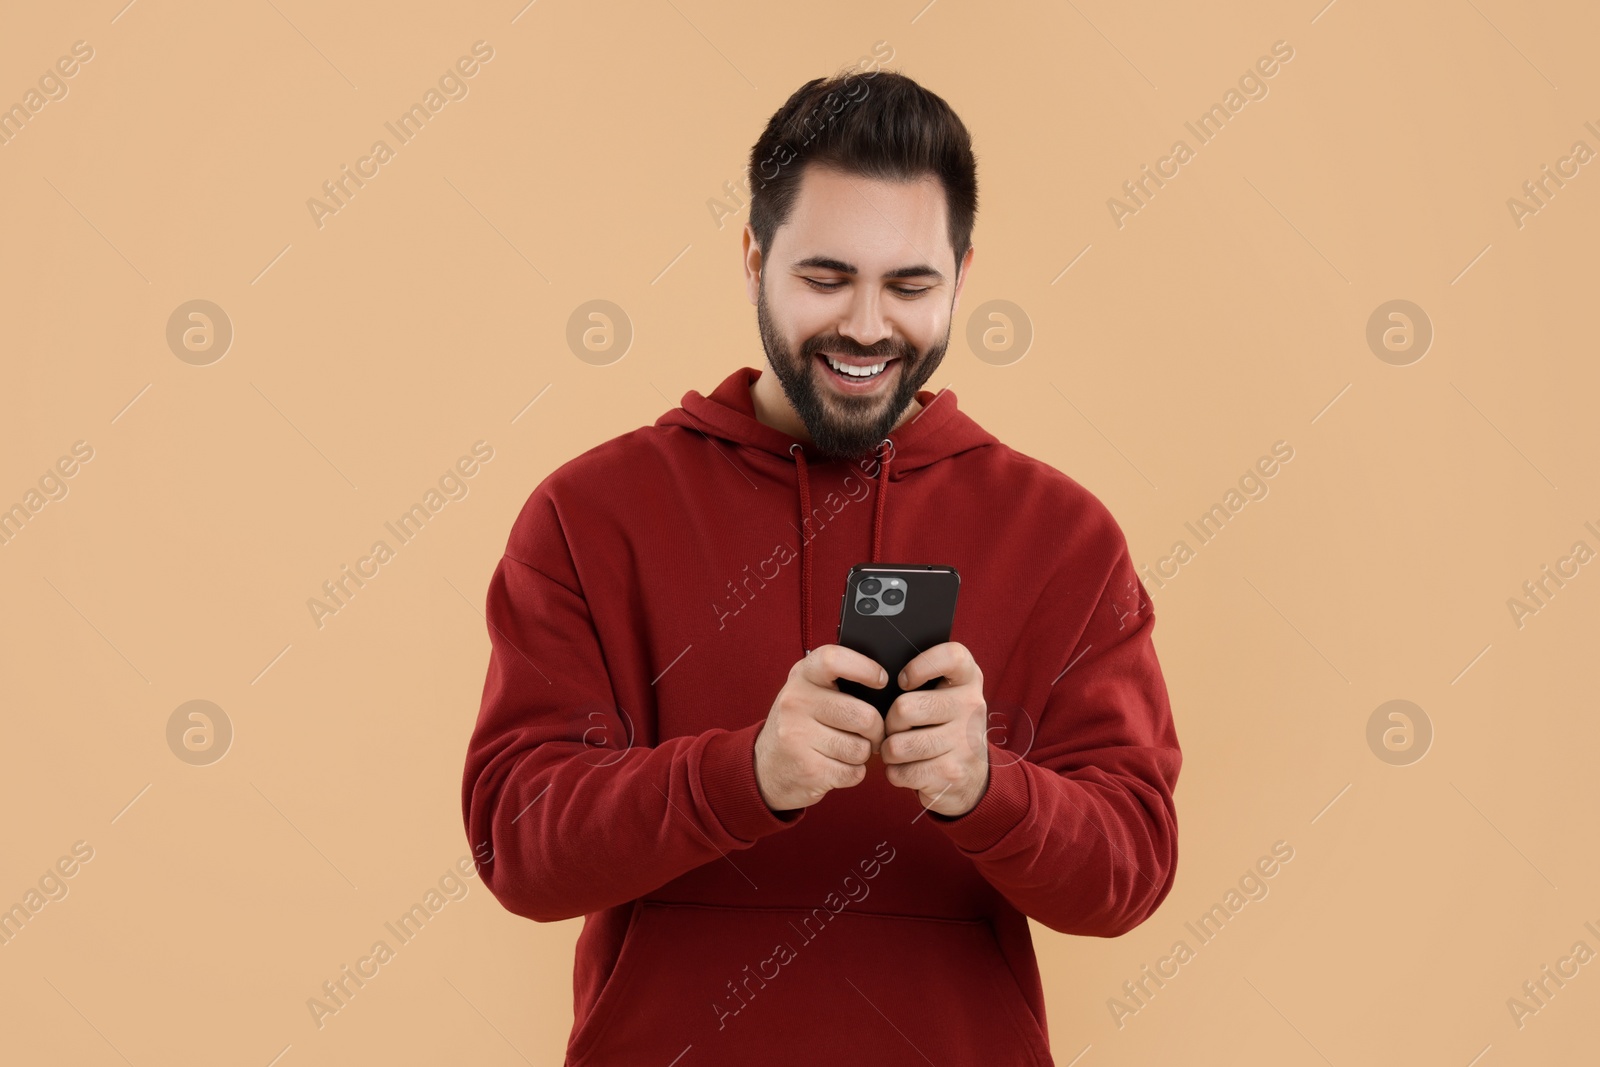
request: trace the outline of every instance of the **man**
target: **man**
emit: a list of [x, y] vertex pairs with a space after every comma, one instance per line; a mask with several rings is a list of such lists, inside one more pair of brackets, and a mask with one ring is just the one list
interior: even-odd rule
[[[1118, 525], [1097, 498], [1061, 472], [1010, 449], [958, 409], [954, 393], [921, 389], [941, 363], [972, 256], [977, 181], [968, 132], [946, 103], [908, 78], [888, 71], [808, 82], [775, 114], [750, 155], [752, 197], [742, 250], [767, 366], [735, 370], [707, 397], [693, 390], [654, 424], [605, 442], [556, 469], [530, 495], [487, 591], [491, 661], [463, 781], [463, 811], [470, 840], [493, 842], [483, 879], [506, 909], [540, 922], [581, 916], [567, 1064], [1052, 1064], [1028, 917], [1062, 933], [1112, 938], [1142, 923], [1170, 892], [1178, 853], [1173, 791], [1182, 759], [1152, 638], [1153, 614]], [[881, 665], [831, 642], [847, 569], [866, 560], [954, 565], [962, 579], [952, 641], [925, 650], [906, 668], [905, 689], [942, 676], [938, 688], [901, 695], [885, 717], [835, 682], [885, 683]]]

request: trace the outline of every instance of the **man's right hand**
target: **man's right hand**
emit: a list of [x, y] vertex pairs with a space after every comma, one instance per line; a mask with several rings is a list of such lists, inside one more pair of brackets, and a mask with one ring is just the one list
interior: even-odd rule
[[839, 645], [823, 645], [792, 666], [788, 679], [776, 698], [755, 744], [756, 781], [763, 799], [774, 812], [809, 807], [833, 789], [855, 786], [865, 779], [866, 764], [884, 740], [884, 718], [874, 706], [838, 690], [836, 679], [849, 679], [875, 689], [887, 685], [887, 672], [869, 657]]

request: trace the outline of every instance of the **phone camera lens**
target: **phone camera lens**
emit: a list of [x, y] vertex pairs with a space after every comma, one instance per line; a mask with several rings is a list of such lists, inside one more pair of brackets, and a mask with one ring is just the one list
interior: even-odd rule
[[882, 587], [882, 582], [876, 578], [866, 578], [859, 583], [858, 589], [860, 593], [868, 595], [874, 595], [878, 594]]
[[885, 604], [894, 605], [901, 603], [903, 601], [905, 594], [903, 590], [896, 588], [892, 588], [885, 590], [882, 594], [882, 599]]
[[879, 606], [878, 601], [870, 597], [861, 599], [857, 603], [857, 609], [859, 614], [871, 614], [876, 612]]

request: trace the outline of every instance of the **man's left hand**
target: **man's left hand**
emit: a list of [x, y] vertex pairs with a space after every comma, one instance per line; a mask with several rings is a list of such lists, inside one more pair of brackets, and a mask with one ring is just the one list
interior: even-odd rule
[[[898, 681], [904, 692], [892, 703], [885, 721], [886, 733], [879, 750], [889, 783], [898, 787], [917, 789], [924, 808], [951, 817], [965, 814], [975, 807], [986, 791], [989, 778], [987, 714], [982, 675], [969, 650], [959, 642], [948, 642], [926, 649], [907, 665]], [[935, 677], [942, 677], [936, 688], [925, 691], [911, 691]]]

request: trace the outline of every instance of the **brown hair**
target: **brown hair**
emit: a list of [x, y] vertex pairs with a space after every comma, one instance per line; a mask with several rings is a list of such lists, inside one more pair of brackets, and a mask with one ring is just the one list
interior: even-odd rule
[[878, 180], [909, 181], [931, 175], [941, 180], [946, 196], [949, 240], [958, 267], [968, 248], [977, 208], [976, 168], [969, 132], [947, 102], [910, 78], [894, 71], [874, 70], [866, 74], [844, 73], [805, 82], [772, 117], [750, 153], [749, 178], [751, 193], [749, 221], [764, 258], [776, 232], [790, 215], [806, 164], [813, 163]]

